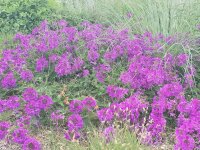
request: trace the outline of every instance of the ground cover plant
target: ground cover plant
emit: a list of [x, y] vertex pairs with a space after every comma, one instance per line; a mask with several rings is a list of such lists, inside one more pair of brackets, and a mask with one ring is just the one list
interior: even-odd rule
[[178, 39], [175, 37], [166, 37], [162, 34], [154, 35], [148, 31], [143, 34], [131, 34], [127, 29], [119, 30], [119, 31], [101, 24], [93, 24], [87, 21], [82, 22], [79, 26], [69, 26], [65, 19], [51, 24], [44, 20], [40, 26], [34, 28], [30, 34], [16, 34], [10, 47], [9, 43], [2, 53], [0, 69], [1, 77], [1, 110], [1, 114], [8, 113], [8, 117], [0, 123], [1, 138], [21, 145], [22, 149], [43, 149], [39, 141], [29, 134], [33, 127], [52, 126], [56, 129], [63, 129], [63, 136], [69, 141], [77, 141], [82, 142], [88, 138], [87, 132], [90, 127], [95, 127], [102, 131], [102, 138], [108, 143], [113, 140], [117, 129], [126, 127], [131, 132], [135, 134], [139, 142], [145, 145], [158, 145], [167, 140], [169, 136], [175, 137], [170, 139], [176, 149], [190, 149], [199, 148], [199, 139], [200, 131], [199, 126], [200, 120], [199, 115], [200, 101], [195, 98], [191, 98], [191, 90], [194, 85], [195, 68], [187, 63], [190, 58], [187, 54], [183, 53], [177, 54], [171, 54], [168, 50]]
[[[1, 29], [2, 35], [0, 39], [0, 93], [0, 148], [5, 149], [22, 149], [26, 150], [53, 149], [89, 149], [93, 150], [102, 149], [168, 149], [187, 150], [200, 149], [200, 105], [199, 50], [200, 46], [199, 42], [200, 32], [198, 13], [194, 8], [199, 8], [199, 1], [190, 1], [176, 5], [169, 0], [165, 1], [155, 1], [157, 5], [152, 5], [150, 1], [146, 0], [142, 3], [138, 1], [114, 1], [112, 6], [108, 1], [101, 0], [97, 1], [93, 0], [84, 2], [77, 1], [43, 1], [37, 0], [37, 6], [35, 0], [27, 1], [21, 0], [9, 5], [10, 1], [0, 4], [6, 9], [0, 12], [12, 17], [14, 12], [15, 19], [10, 19], [1, 15]], [[16, 7], [19, 3], [23, 3], [20, 7]], [[55, 21], [60, 17], [65, 19]], [[37, 19], [28, 19], [32, 16]], [[192, 16], [187, 17], [186, 12]], [[21, 20], [26, 21], [21, 25]]]

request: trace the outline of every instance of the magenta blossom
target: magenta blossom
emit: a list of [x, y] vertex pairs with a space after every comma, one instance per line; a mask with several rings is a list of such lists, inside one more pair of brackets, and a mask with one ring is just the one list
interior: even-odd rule
[[69, 105], [69, 108], [70, 112], [75, 113], [81, 113], [83, 110], [83, 105], [82, 101], [78, 100], [72, 100]]
[[67, 125], [70, 131], [71, 130], [75, 130], [76, 131], [83, 128], [83, 124], [84, 125], [82, 117], [78, 114], [72, 114], [72, 115], [68, 117]]

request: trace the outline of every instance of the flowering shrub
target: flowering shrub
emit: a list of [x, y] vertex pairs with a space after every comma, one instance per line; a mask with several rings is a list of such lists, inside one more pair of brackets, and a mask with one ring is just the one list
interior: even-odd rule
[[[15, 47], [10, 49], [3, 50], [0, 62], [0, 76], [1, 84], [0, 91], [2, 94], [0, 102], [0, 112], [11, 111], [15, 112], [22, 111], [19, 118], [16, 117], [16, 122], [1, 122], [0, 127], [1, 139], [5, 138], [9, 131], [11, 124], [17, 128], [12, 135], [12, 141], [22, 145], [23, 149], [41, 149], [41, 144], [35, 139], [29, 136], [28, 129], [33, 122], [38, 126], [41, 124], [39, 119], [45, 111], [49, 116], [49, 118], [58, 129], [59, 121], [68, 121], [61, 127], [65, 126], [65, 138], [70, 141], [78, 140], [82, 138], [87, 134], [83, 131], [88, 121], [99, 122], [104, 129], [103, 136], [108, 141], [112, 140], [114, 133], [114, 125], [119, 123], [120, 125], [125, 124], [129, 126], [130, 130], [135, 132], [142, 143], [149, 144], [160, 144], [168, 137], [164, 134], [169, 132], [175, 136], [175, 149], [192, 149], [200, 147], [200, 130], [198, 125], [200, 122], [199, 106], [200, 107], [198, 99], [187, 100], [186, 91], [194, 85], [191, 77], [195, 75], [195, 67], [186, 65], [189, 58], [187, 54], [182, 53], [178, 55], [173, 55], [165, 50], [177, 41], [175, 37], [166, 37], [160, 34], [154, 36], [149, 32], [131, 37], [130, 32], [126, 29], [118, 31], [100, 24], [92, 24], [86, 21], [82, 23], [79, 27], [70, 27], [66, 21], [62, 20], [51, 24], [45, 21], [39, 26], [33, 29], [32, 33], [24, 35], [19, 33], [14, 37]], [[84, 98], [78, 97], [69, 98], [64, 94], [72, 89], [65, 88], [61, 91], [57, 89], [49, 90], [50, 84], [61, 84], [64, 82], [74, 82], [75, 93], [79, 93], [80, 88], [86, 90]], [[76, 79], [85, 83], [78, 85], [75, 83]], [[46, 90], [41, 90], [42, 86], [47, 86]], [[187, 71], [187, 73], [183, 72], [183, 66]]]

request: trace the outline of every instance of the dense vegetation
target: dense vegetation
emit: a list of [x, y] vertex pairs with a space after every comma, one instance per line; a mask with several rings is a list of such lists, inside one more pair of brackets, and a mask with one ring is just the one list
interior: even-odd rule
[[[193, 1], [177, 4], [167, 1], [156, 1], [156, 8], [147, 0], [142, 3], [135, 1], [117, 2], [109, 5], [107, 1], [90, 1], [90, 5], [77, 1], [60, 1], [26, 0], [14, 1], [10, 0], [1, 2], [2, 9], [0, 13], [1, 24], [2, 40], [0, 66], [0, 139], [7, 142], [7, 148], [10, 144], [24, 150], [53, 149], [69, 149], [75, 146], [79, 149], [154, 149], [164, 148], [182, 150], [200, 149], [200, 88], [199, 49], [200, 45], [199, 40], [200, 34], [198, 15], [199, 11], [192, 8], [200, 8], [198, 1]], [[107, 8], [102, 14], [99, 9], [106, 4]], [[40, 138], [41, 131], [50, 132], [43, 135], [47, 138]], [[185, 17], [186, 12], [191, 13], [190, 17]], [[95, 13], [90, 14], [89, 9]], [[119, 9], [114, 11], [114, 6]], [[132, 6], [136, 4], [141, 7]]]

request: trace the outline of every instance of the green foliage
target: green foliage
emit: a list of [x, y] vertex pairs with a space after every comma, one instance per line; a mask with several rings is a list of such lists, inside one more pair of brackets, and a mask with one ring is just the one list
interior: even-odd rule
[[4, 33], [11, 32], [15, 33], [20, 31], [21, 32], [28, 32], [30, 31], [42, 21], [46, 19], [47, 20], [51, 21], [55, 19], [58, 19], [59, 17], [56, 13], [55, 7], [51, 7], [56, 5], [51, 2], [52, 1], [46, 0], [0, 0], [0, 32]]

